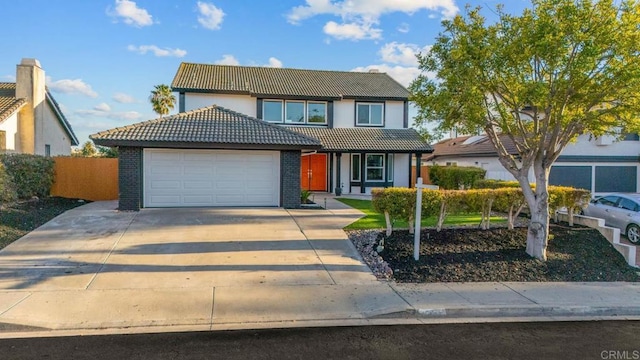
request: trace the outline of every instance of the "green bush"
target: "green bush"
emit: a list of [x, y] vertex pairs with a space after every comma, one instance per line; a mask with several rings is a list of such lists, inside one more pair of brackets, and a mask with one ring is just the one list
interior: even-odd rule
[[0, 161], [0, 204], [15, 201], [17, 197], [16, 191], [15, 190], [15, 186], [11, 178], [7, 173], [4, 166]]
[[486, 173], [486, 170], [476, 167], [443, 166], [435, 165], [429, 167], [429, 177], [431, 182], [443, 189], [452, 189], [450, 190], [467, 189], [472, 188], [477, 181], [483, 179]]
[[23, 199], [28, 199], [34, 196], [42, 197], [49, 196], [51, 187], [54, 179], [54, 162], [51, 158], [38, 155], [20, 154], [1, 154], [0, 161], [5, 166], [7, 174], [10, 176], [15, 188], [18, 198]]
[[520, 185], [518, 181], [510, 181], [490, 179], [479, 179], [474, 184], [474, 188], [479, 189], [488, 189], [509, 188], [520, 188]]

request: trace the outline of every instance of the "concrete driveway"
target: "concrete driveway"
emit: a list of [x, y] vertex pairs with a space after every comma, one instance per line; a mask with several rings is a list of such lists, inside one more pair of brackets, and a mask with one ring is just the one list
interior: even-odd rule
[[193, 288], [235, 286], [278, 285], [325, 285], [371, 283], [377, 281], [340, 228], [360, 216], [356, 213], [347, 213], [342, 216], [325, 211], [301, 210], [290, 211], [278, 208], [145, 209], [137, 213], [115, 211], [117, 202], [96, 202], [68, 211], [0, 251], [0, 289], [37, 291], [42, 290], [67, 290]]

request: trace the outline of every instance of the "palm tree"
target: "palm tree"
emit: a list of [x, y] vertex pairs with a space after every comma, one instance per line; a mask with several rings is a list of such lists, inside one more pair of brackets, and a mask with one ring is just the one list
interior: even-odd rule
[[149, 99], [152, 105], [153, 111], [160, 115], [160, 119], [164, 115], [169, 114], [169, 111], [173, 109], [176, 102], [176, 99], [172, 92], [171, 88], [168, 85], [162, 84], [154, 86], [154, 90], [152, 90]]

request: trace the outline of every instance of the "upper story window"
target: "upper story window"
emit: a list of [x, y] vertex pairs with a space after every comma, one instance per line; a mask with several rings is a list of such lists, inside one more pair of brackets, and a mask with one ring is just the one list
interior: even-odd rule
[[384, 126], [384, 105], [381, 103], [356, 103], [356, 126]]
[[263, 120], [271, 122], [293, 124], [327, 124], [327, 102], [294, 100], [263, 100]]

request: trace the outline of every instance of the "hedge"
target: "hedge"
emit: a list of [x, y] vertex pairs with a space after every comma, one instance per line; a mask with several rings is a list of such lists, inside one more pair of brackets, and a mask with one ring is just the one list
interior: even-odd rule
[[[514, 222], [518, 215], [526, 206], [526, 202], [520, 188], [502, 188], [498, 189], [444, 190], [423, 189], [422, 216], [427, 217], [438, 216], [436, 228], [439, 232], [448, 214], [481, 213], [480, 226], [484, 229], [488, 229], [490, 216], [492, 210], [508, 213], [508, 225], [511, 230], [514, 226]], [[386, 189], [373, 189], [372, 194], [372, 204], [375, 210], [384, 214], [387, 221], [387, 235], [392, 232], [392, 220], [403, 220], [412, 223], [415, 212], [416, 196], [416, 190], [407, 188], [388, 188]], [[573, 225], [573, 215], [575, 211], [587, 205], [591, 194], [586, 190], [567, 187], [549, 186], [549, 205], [550, 213], [554, 214], [561, 208], [567, 208], [570, 220], [570, 225]]]
[[518, 181], [510, 181], [490, 179], [480, 179], [475, 182], [473, 187], [477, 189], [488, 189], [509, 188], [520, 188], [520, 185]]
[[10, 176], [15, 188], [18, 199], [28, 199], [34, 196], [42, 197], [49, 196], [51, 187], [54, 180], [54, 162], [51, 158], [38, 155], [22, 154], [0, 154], [0, 162], [5, 166], [7, 174]]
[[432, 183], [443, 189], [468, 189], [473, 187], [475, 182], [485, 178], [486, 170], [476, 167], [443, 166], [434, 165], [429, 167], [429, 178]]
[[17, 197], [17, 192], [16, 194], [15, 186], [11, 178], [6, 171], [5, 167], [0, 161], [0, 204], [15, 201]]

